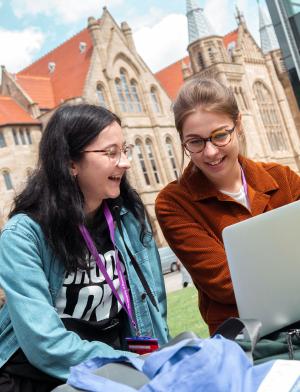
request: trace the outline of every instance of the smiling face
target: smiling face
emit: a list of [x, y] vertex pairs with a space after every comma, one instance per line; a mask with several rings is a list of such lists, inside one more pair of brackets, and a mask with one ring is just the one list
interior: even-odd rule
[[[119, 161], [117, 164], [113, 156], [109, 157], [105, 152], [90, 152], [88, 153], [82, 153], [82, 158], [78, 161], [71, 162], [72, 174], [77, 177], [78, 184], [84, 196], [84, 209], [86, 213], [90, 213], [96, 210], [104, 199], [118, 197], [120, 193], [120, 185], [121, 179], [124, 174], [130, 167], [130, 163], [123, 152]], [[124, 135], [120, 126], [117, 122], [114, 122], [102, 130], [92, 142], [85, 146], [84, 151], [116, 149], [116, 152], [125, 145]]]
[[[207, 142], [203, 151], [196, 153], [191, 153], [190, 156], [192, 161], [215, 186], [219, 189], [223, 189], [231, 187], [230, 180], [235, 181], [240, 172], [240, 166], [238, 160], [239, 147], [237, 133], [239, 126], [239, 120], [238, 120], [234, 131], [231, 135], [231, 140], [226, 146], [220, 147], [215, 146], [211, 142]], [[209, 112], [198, 108], [186, 117], [183, 124], [182, 131], [182, 139], [183, 143], [194, 138], [207, 138], [211, 136], [212, 132], [223, 129], [232, 129], [235, 125], [231, 117], [227, 114], [215, 112]]]

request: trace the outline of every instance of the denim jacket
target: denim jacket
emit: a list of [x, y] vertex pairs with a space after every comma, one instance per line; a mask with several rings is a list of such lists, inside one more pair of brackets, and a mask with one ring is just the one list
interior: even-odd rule
[[[6, 303], [0, 311], [0, 369], [20, 346], [31, 364], [46, 373], [63, 380], [68, 378], [70, 367], [90, 358], [98, 356], [112, 357], [120, 357], [124, 352], [112, 348], [105, 343], [82, 340], [76, 333], [66, 330], [55, 308], [56, 298], [63, 282], [65, 272], [63, 263], [55, 257], [48, 244], [39, 225], [25, 214], [17, 214], [8, 221], [1, 234], [0, 241], [0, 284], [6, 293]], [[121, 218], [124, 240], [139, 264], [158, 304], [158, 310], [154, 307], [146, 294], [127, 253], [121, 236], [117, 228], [115, 236], [116, 245], [125, 263], [135, 317], [141, 334], [158, 338], [160, 344], [164, 344], [168, 338], [168, 329], [166, 323], [166, 297], [164, 284], [158, 252], [153, 238], [145, 247], [139, 240], [140, 230], [136, 220], [132, 214], [123, 208], [121, 212]], [[127, 335], [134, 334], [129, 321]]]

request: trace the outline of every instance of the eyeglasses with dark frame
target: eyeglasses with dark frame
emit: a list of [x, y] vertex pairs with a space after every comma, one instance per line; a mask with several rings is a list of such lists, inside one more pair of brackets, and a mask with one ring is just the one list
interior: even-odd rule
[[101, 150], [84, 150], [80, 152], [83, 153], [103, 153], [103, 155], [108, 157], [110, 159], [116, 164], [114, 165], [118, 165], [121, 159], [121, 158], [122, 151], [130, 162], [132, 159], [132, 152], [134, 145], [130, 144], [128, 144], [121, 148], [117, 146], [113, 146], [109, 148]]
[[235, 129], [236, 125], [237, 124], [235, 124], [232, 129], [224, 129], [213, 131], [211, 134], [209, 138], [194, 137], [190, 139], [183, 143], [182, 144], [185, 149], [191, 153], [198, 153], [202, 152], [205, 148], [207, 141], [211, 142], [214, 146], [220, 147], [224, 147], [228, 144], [229, 144], [231, 140], [231, 136]]

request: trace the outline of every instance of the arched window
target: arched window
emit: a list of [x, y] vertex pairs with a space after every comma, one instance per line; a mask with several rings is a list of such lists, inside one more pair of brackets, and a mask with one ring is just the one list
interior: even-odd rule
[[200, 68], [204, 68], [204, 62], [203, 57], [201, 52], [198, 52], [198, 58], [197, 56], [198, 64], [200, 67]]
[[179, 177], [179, 175], [176, 163], [173, 146], [172, 142], [169, 136], [168, 138], [167, 136], [166, 141], [166, 145], [169, 159], [170, 159], [171, 166], [176, 179], [180, 178]]
[[120, 79], [116, 79], [115, 81], [116, 91], [117, 89], [117, 94], [119, 99], [119, 103], [122, 111], [125, 112], [127, 111], [126, 102], [125, 97], [124, 97]]
[[25, 130], [25, 133], [27, 138], [28, 144], [32, 144], [32, 140], [30, 131], [27, 127]]
[[140, 165], [143, 175], [145, 182], [148, 185], [150, 185], [150, 181], [146, 166], [144, 157], [143, 153], [142, 144], [140, 140], [136, 140], [136, 144], [135, 142], [137, 154]]
[[104, 89], [102, 85], [101, 84], [97, 84], [96, 93], [99, 105], [103, 107], [107, 108], [107, 106], [105, 96]]
[[4, 170], [2, 173], [6, 187], [7, 190], [9, 190], [13, 189], [13, 186], [10, 174], [8, 170]]
[[128, 84], [126, 72], [124, 69], [121, 69], [120, 72], [120, 76], [122, 88], [126, 101], [127, 107], [127, 111], [129, 112], [133, 112], [134, 110], [133, 104], [132, 101], [133, 101], [132, 98]]
[[115, 83], [120, 104], [122, 112], [134, 113], [133, 112], [139, 113], [142, 112], [142, 107], [138, 92], [137, 82], [133, 79], [129, 84], [126, 71], [122, 68], [120, 71], [120, 78], [115, 79]]
[[214, 62], [214, 49], [212, 47], [208, 47], [208, 54], [211, 61], [212, 62]]
[[138, 93], [137, 84], [138, 83], [134, 80], [132, 80], [130, 84], [131, 86], [131, 93], [134, 105], [135, 112], [142, 112], [142, 109]]
[[18, 134], [16, 129], [14, 128], [13, 127], [12, 132], [15, 144], [18, 145], [20, 144]]
[[146, 149], [148, 157], [149, 160], [151, 165], [153, 174], [156, 182], [158, 184], [161, 182], [157, 167], [156, 161], [153, 150], [153, 146], [151, 141], [152, 140], [148, 139], [146, 141]]
[[255, 96], [257, 101], [260, 113], [266, 132], [269, 144], [272, 151], [287, 151], [287, 146], [282, 129], [282, 125], [279, 120], [277, 112], [272, 96], [266, 87], [262, 82], [256, 82], [253, 87]]
[[25, 145], [26, 145], [26, 142], [24, 133], [23, 129], [20, 129], [19, 132], [22, 144]]
[[2, 148], [6, 146], [6, 143], [5, 138], [2, 131], [0, 131], [0, 148]]
[[161, 111], [160, 105], [158, 97], [156, 88], [154, 87], [152, 87], [150, 92], [152, 105], [154, 113], [160, 113]]

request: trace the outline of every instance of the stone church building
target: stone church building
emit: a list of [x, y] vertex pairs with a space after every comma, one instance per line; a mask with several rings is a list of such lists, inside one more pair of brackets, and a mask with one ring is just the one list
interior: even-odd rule
[[[171, 101], [167, 94], [155, 77], [136, 51], [131, 30], [126, 22], [119, 27], [105, 7], [101, 19], [89, 18], [87, 27], [76, 35], [17, 74], [12, 76], [3, 68], [1, 93], [3, 98], [12, 101], [27, 117], [21, 127], [13, 124], [14, 116], [11, 112], [11, 123], [1, 127], [2, 138], [6, 144], [0, 152], [8, 151], [0, 157], [1, 167], [9, 173], [12, 186], [8, 187], [4, 182], [0, 183], [1, 193], [12, 199], [14, 193], [14, 189], [18, 189], [26, 175], [23, 166], [33, 166], [33, 162], [28, 163], [26, 159], [35, 160], [39, 137], [44, 126], [54, 109], [61, 105], [72, 103], [86, 102], [107, 107], [121, 118], [127, 142], [135, 145], [132, 169], [128, 171], [129, 181], [137, 189], [146, 205], [155, 231], [159, 228], [154, 215], [154, 202], [158, 191], [165, 185], [178, 177], [181, 157], [178, 137], [175, 129], [171, 111]], [[13, 132], [20, 132], [23, 126], [26, 137], [27, 133], [32, 136], [32, 144], [26, 150], [28, 157], [18, 155], [22, 142], [17, 147]], [[4, 206], [1, 199], [0, 204], [3, 209], [3, 216], [7, 211], [7, 205]], [[158, 234], [158, 242], [163, 243], [162, 236]]]
[[262, 49], [258, 46], [249, 32], [243, 16], [237, 11], [238, 28], [224, 37], [216, 35], [196, 0], [186, 0], [189, 35], [188, 55], [154, 75], [136, 51], [130, 27], [125, 21], [119, 26], [105, 7], [100, 19], [89, 18], [86, 28], [26, 68], [13, 76], [2, 66], [2, 84], [0, 90], [0, 188], [2, 196], [0, 200], [0, 226], [5, 221], [13, 196], [23, 185], [36, 162], [38, 146], [42, 131], [53, 110], [61, 105], [72, 103], [87, 102], [107, 107], [121, 118], [127, 142], [135, 145], [132, 168], [128, 172], [131, 183], [138, 191], [147, 207], [159, 246], [165, 243], [154, 215], [154, 202], [158, 192], [165, 184], [179, 177], [181, 162], [181, 149], [171, 110], [171, 103], [183, 82], [194, 75], [211, 76], [219, 79], [233, 88], [242, 114], [247, 146], [247, 155], [256, 160], [275, 160], [300, 172], [300, 139], [295, 125], [299, 120], [299, 113], [281, 59], [281, 55], [272, 26], [260, 8], [260, 28], [262, 40]]
[[196, 75], [207, 77], [213, 77], [232, 87], [236, 97], [241, 114], [246, 141], [247, 151], [246, 155], [255, 160], [268, 161], [272, 160], [291, 167], [295, 171], [300, 172], [300, 141], [299, 137], [300, 131], [299, 110], [289, 82], [285, 68], [281, 58], [281, 53], [274, 30], [269, 18], [259, 4], [258, 8], [260, 28], [261, 49], [256, 43], [248, 30], [244, 17], [237, 8], [237, 16], [238, 28], [225, 36], [218, 36], [198, 4], [200, 0], [186, 0], [189, 35], [188, 56], [158, 72], [156, 76], [172, 99], [175, 97], [180, 86], [184, 81]]

